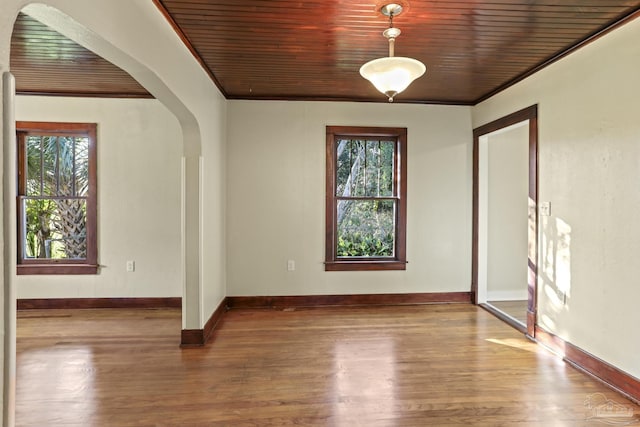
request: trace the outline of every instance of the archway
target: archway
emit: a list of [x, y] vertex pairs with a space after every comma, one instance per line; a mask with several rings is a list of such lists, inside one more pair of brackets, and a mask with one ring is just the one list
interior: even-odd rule
[[[22, 11], [121, 68], [132, 76], [170, 111], [176, 116], [182, 128], [183, 166], [182, 174], [183, 204], [182, 208], [183, 264], [184, 283], [183, 296], [183, 329], [201, 328], [200, 297], [200, 234], [201, 229], [200, 206], [200, 171], [201, 139], [199, 123], [195, 116], [179, 97], [154, 70], [103, 36], [81, 24], [71, 13], [81, 8], [70, 2], [60, 2], [68, 5], [63, 12], [59, 4], [54, 7], [40, 3], [36, 3], [25, 6]], [[93, 10], [93, 16], [100, 15]], [[118, 33], [125, 32], [120, 27]]]
[[[24, 6], [23, 11], [125, 70], [139, 82], [176, 116], [182, 128], [182, 218], [181, 222], [182, 250], [182, 329], [199, 329], [203, 326], [202, 281], [202, 186], [201, 182], [202, 170], [201, 146], [202, 142], [200, 123], [184, 98], [184, 88], [175, 88], [170, 82], [175, 82], [176, 76], [162, 76], [154, 70], [162, 68], [162, 64], [157, 64], [150, 58], [139, 59], [138, 52], [144, 51], [145, 47], [138, 39], [126, 52], [122, 47], [126, 39], [126, 30], [110, 28], [95, 29], [95, 21], [108, 21], [95, 5], [83, 5], [75, 2], [53, 0], [48, 3], [56, 7], [40, 3]], [[15, 347], [9, 343], [15, 343], [15, 311], [5, 309], [5, 316], [11, 317], [11, 321], [5, 323], [5, 337], [9, 345], [5, 344], [5, 360], [9, 370], [15, 359]], [[4, 417], [6, 425], [12, 425], [15, 376], [5, 370]], [[5, 267], [5, 301], [10, 308], [15, 300], [12, 282], [7, 271], [12, 267], [10, 261]], [[15, 143], [15, 133], [10, 126], [3, 126], [3, 140], [5, 147]], [[3, 96], [4, 112], [12, 110], [12, 99]], [[18, 0], [2, 7], [10, 11], [22, 2]], [[10, 89], [11, 77], [5, 73], [4, 87]], [[118, 6], [102, 5], [104, 11], [114, 11]], [[139, 9], [149, 8], [149, 5], [133, 5]], [[5, 247], [12, 244], [5, 236]], [[136, 31], [142, 31], [139, 21]], [[12, 121], [9, 115], [3, 114], [7, 120]], [[5, 213], [10, 213], [11, 209], [5, 209]], [[139, 13], [150, 12], [141, 9]], [[123, 22], [114, 18], [113, 22]]]

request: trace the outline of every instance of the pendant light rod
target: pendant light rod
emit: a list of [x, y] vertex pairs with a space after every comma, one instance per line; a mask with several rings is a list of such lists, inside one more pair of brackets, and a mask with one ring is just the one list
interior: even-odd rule
[[383, 36], [388, 39], [389, 47], [389, 57], [394, 57], [395, 47], [395, 40], [401, 33], [400, 29], [394, 28], [393, 23], [393, 18], [403, 12], [403, 8], [400, 4], [392, 3], [384, 6], [379, 11], [384, 15], [389, 17], [389, 27], [383, 32]]
[[397, 36], [399, 36], [401, 33], [400, 29], [392, 27], [390, 27], [383, 32], [383, 36], [387, 38], [388, 39], [389, 47], [389, 57], [394, 57], [395, 40]]

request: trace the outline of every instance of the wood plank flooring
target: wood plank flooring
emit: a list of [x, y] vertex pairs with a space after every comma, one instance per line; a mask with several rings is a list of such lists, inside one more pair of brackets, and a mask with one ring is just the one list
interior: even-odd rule
[[524, 325], [526, 325], [527, 317], [527, 308], [528, 300], [512, 300], [510, 301], [488, 301], [488, 305], [489, 304], [512, 317]]
[[135, 310], [56, 310], [20, 312], [18, 320], [17, 426], [193, 426], [276, 426], [283, 425], [334, 426], [571, 426], [606, 425], [595, 404], [611, 401], [622, 405], [638, 417], [640, 408], [608, 388], [570, 366], [478, 307], [464, 304], [364, 308], [327, 308], [284, 310], [233, 310], [226, 314], [210, 343], [202, 348], [179, 349], [180, 313], [177, 309]]

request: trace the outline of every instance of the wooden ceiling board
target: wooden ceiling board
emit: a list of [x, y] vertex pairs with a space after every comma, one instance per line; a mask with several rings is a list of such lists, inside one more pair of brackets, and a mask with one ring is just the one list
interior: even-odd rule
[[[370, 60], [388, 55], [388, 43], [381, 33], [388, 25], [388, 19], [379, 12], [385, 1], [375, 0], [335, 0], [331, 2], [316, 0], [153, 0], [226, 97], [232, 99], [338, 100], [386, 102], [386, 98], [358, 74], [360, 66]], [[396, 55], [416, 58], [427, 65], [427, 72], [396, 97], [396, 102], [473, 105], [543, 67], [615, 24], [640, 15], [640, 0], [396, 0], [405, 7], [403, 13], [394, 19], [394, 25], [403, 31], [396, 41]], [[108, 63], [22, 14], [15, 26], [11, 58], [18, 89], [25, 92], [56, 91], [84, 92], [89, 95], [107, 93], [143, 96], [146, 92], [121, 70], [108, 67]]]
[[27, 15], [20, 13], [14, 25], [11, 44], [10, 69], [16, 79], [16, 92], [20, 94], [74, 96], [115, 97], [152, 97], [139, 83], [123, 70]]
[[[228, 0], [156, 0], [178, 27], [230, 99], [300, 99], [373, 101], [386, 102], [386, 98], [358, 74], [360, 66], [370, 60], [387, 55], [387, 43], [380, 33], [388, 26], [388, 19], [378, 12], [384, 2], [356, 0], [317, 1], [271, 0], [250, 0], [239, 2]], [[638, 11], [640, 2], [627, 0], [586, 1], [532, 0], [448, 0], [415, 0], [408, 2], [399, 1], [406, 9], [393, 23], [403, 31], [396, 41], [396, 55], [417, 58], [427, 65], [427, 73], [396, 98], [396, 102], [411, 102], [473, 104], [508, 85], [617, 21]]]

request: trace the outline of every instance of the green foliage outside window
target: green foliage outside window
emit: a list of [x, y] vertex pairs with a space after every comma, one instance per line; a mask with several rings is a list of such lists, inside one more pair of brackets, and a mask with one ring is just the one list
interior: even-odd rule
[[88, 147], [89, 141], [88, 137], [42, 136], [28, 136], [26, 140], [26, 194], [23, 199], [24, 225], [24, 258], [75, 259], [85, 259], [87, 252], [86, 231], [86, 198], [88, 194]]
[[394, 223], [396, 203], [393, 198], [394, 188], [393, 176], [395, 145], [395, 141], [363, 140], [340, 140], [337, 146], [336, 184], [336, 195], [339, 199], [337, 205], [337, 245], [336, 256], [341, 257], [394, 257], [395, 227]]

